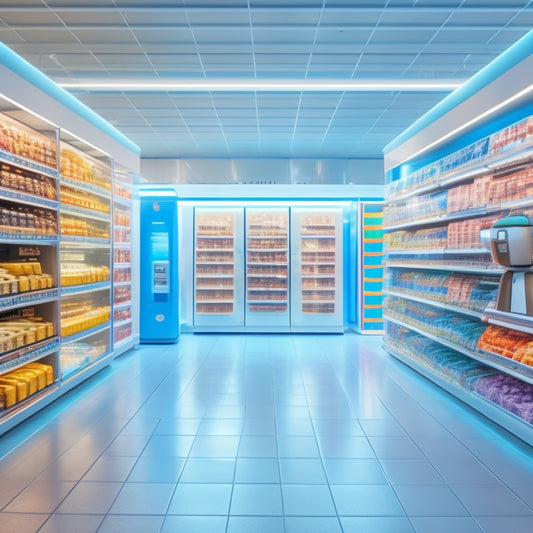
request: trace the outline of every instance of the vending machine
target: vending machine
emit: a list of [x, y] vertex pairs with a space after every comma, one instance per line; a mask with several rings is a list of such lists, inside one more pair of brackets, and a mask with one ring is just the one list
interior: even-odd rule
[[218, 208], [194, 207], [194, 327], [196, 331], [223, 331], [228, 328], [245, 325], [244, 303], [244, 207], [224, 207]]
[[140, 197], [141, 217], [140, 224], [141, 232], [140, 255], [140, 343], [173, 343], [178, 339], [179, 335], [178, 260], [177, 196], [173, 190], [143, 190]]
[[344, 332], [343, 315], [343, 208], [315, 207], [291, 207], [291, 327], [293, 331]]

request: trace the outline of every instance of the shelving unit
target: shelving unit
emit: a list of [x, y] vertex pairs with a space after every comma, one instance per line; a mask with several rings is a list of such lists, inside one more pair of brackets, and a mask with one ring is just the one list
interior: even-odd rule
[[[19, 111], [8, 102], [0, 100], [0, 109], [4, 111], [0, 116], [1, 137], [0, 142], [0, 407], [0, 428], [10, 427], [29, 415], [59, 388], [59, 365], [58, 308], [59, 304], [58, 273], [58, 246], [59, 174], [57, 169], [58, 131], [47, 124]], [[45, 380], [43, 372], [48, 373]]]
[[360, 202], [358, 210], [358, 234], [357, 243], [358, 247], [357, 278], [357, 302], [358, 306], [357, 315], [357, 330], [362, 334], [383, 334], [383, 326], [382, 304], [383, 298], [383, 202]]
[[[111, 268], [113, 167], [118, 164], [132, 172], [138, 172], [140, 150], [117, 130], [6, 47], [0, 47], [0, 66], [3, 81], [0, 99], [0, 435], [27, 418], [109, 363], [114, 355], [111, 339]], [[89, 306], [100, 308], [97, 313], [90, 313]]]
[[[474, 126], [462, 127], [460, 115], [443, 103], [411, 129], [409, 139], [391, 143], [385, 150], [386, 169], [389, 183], [384, 217], [385, 229], [385, 347], [388, 352], [529, 443], [533, 445], [533, 405], [529, 399], [533, 391], [533, 357], [529, 358], [529, 347], [533, 350], [533, 318], [495, 310], [500, 278], [504, 270], [492, 261], [487, 231], [499, 217], [520, 213], [533, 215], [533, 105], [524, 99], [519, 105], [498, 105], [498, 113]], [[478, 105], [476, 92], [471, 92], [470, 106], [494, 106], [500, 103], [484, 100]], [[504, 84], [501, 63], [491, 84]], [[448, 139], [433, 143], [432, 148], [425, 145], [432, 135]], [[453, 115], [457, 124], [444, 121], [445, 110]], [[450, 127], [463, 132], [447, 135]], [[466, 87], [474, 86], [478, 80], [473, 80]], [[396, 165], [388, 160], [402, 161]]]

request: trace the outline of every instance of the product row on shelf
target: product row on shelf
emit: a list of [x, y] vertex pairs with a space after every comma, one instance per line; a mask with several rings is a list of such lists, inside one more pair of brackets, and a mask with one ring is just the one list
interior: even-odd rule
[[484, 275], [433, 270], [427, 271], [415, 271], [407, 269], [394, 269], [390, 268], [386, 274], [384, 282], [384, 290], [390, 292], [428, 300], [482, 314], [488, 306], [495, 303], [498, 294], [499, 280], [498, 275]]
[[533, 117], [527, 117], [492, 134], [470, 144], [463, 148], [405, 175], [389, 184], [387, 195], [388, 201], [400, 200], [402, 196], [429, 186], [438, 187], [448, 178], [453, 178], [473, 168], [485, 170], [490, 166], [498, 167], [498, 162], [502, 160], [502, 156], [515, 152], [527, 151], [533, 143]]
[[530, 163], [524, 167], [522, 164], [504, 174], [501, 170], [498, 175], [494, 170], [492, 174], [478, 176], [473, 179], [466, 177], [467, 183], [463, 183], [429, 194], [411, 197], [401, 202], [388, 204], [385, 209], [385, 225], [391, 226], [441, 218], [463, 216], [474, 216], [501, 210], [522, 202], [526, 202], [533, 197], [533, 168]]
[[491, 405], [495, 404], [528, 424], [533, 424], [533, 385], [487, 365], [453, 349], [442, 345], [420, 334], [398, 324], [388, 323], [386, 332], [387, 348], [397, 356], [410, 364], [414, 362], [418, 364], [417, 369], [427, 369], [428, 373], [433, 379], [440, 378], [455, 387], [460, 396], [464, 394], [470, 394], [481, 397], [485, 401], [480, 406], [480, 410], [490, 409]]
[[394, 171], [401, 177], [389, 184], [384, 216], [385, 226], [385, 278], [384, 287], [385, 347], [390, 353], [448, 390], [528, 442], [533, 444], [533, 336], [524, 321], [533, 324], [533, 317], [495, 312], [503, 269], [491, 256], [490, 230], [501, 217], [519, 214], [531, 216], [533, 212], [533, 120], [529, 112], [525, 117], [464, 147], [413, 171], [409, 159]]
[[118, 343], [123, 352], [135, 343], [131, 294], [131, 269], [132, 265], [131, 232], [132, 180], [130, 174], [114, 168], [111, 159], [65, 133], [47, 126], [43, 134], [5, 114], [0, 115], [0, 433], [25, 416], [26, 406], [29, 412], [52, 392], [57, 392], [82, 379], [118, 353]]

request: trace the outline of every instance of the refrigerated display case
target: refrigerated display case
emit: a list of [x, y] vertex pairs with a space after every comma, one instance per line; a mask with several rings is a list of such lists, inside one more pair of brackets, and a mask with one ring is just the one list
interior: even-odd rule
[[304, 331], [308, 329], [315, 331], [343, 331], [343, 238], [342, 233], [343, 213], [341, 208], [291, 208], [291, 326], [293, 331]]
[[211, 327], [244, 326], [244, 268], [243, 259], [244, 237], [244, 208], [219, 208], [197, 207], [195, 211], [194, 294], [194, 327]]
[[246, 311], [245, 322], [247, 326], [263, 327], [269, 329], [273, 327], [288, 328], [290, 324], [289, 283], [289, 207], [280, 208], [246, 208]]

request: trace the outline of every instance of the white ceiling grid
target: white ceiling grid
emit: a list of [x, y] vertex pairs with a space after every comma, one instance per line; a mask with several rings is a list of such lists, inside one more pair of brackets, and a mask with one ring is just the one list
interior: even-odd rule
[[[181, 78], [215, 80], [368, 80], [461, 81], [473, 75], [533, 28], [533, 0], [83, 0], [0, 0], [0, 40], [56, 81], [112, 80], [151, 81]], [[143, 158], [201, 157], [378, 158], [388, 142], [447, 95], [448, 91], [408, 90], [295, 92], [237, 91], [215, 92], [207, 90], [162, 92], [76, 89], [71, 92], [141, 147]]]

